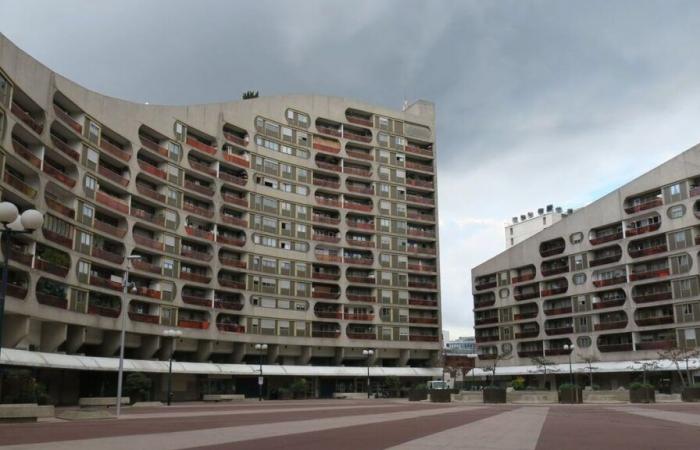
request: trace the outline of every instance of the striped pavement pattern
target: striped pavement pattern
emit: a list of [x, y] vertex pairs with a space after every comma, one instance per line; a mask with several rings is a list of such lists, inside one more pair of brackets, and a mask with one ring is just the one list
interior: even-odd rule
[[30, 424], [0, 424], [0, 449], [25, 450], [103, 450], [247, 449], [311, 449], [352, 450], [375, 449], [409, 450], [454, 449], [477, 450], [599, 450], [624, 448], [645, 449], [700, 449], [700, 405], [688, 404], [626, 405], [504, 405], [442, 404], [421, 402], [411, 403], [402, 400], [340, 401], [311, 401], [250, 402], [210, 405], [192, 404], [158, 408], [128, 409], [120, 420], [84, 421], [49, 421]]

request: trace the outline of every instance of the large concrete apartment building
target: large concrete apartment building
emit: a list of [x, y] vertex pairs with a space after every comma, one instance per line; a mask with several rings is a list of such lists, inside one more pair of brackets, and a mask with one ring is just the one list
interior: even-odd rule
[[[308, 95], [269, 97], [206, 105], [154, 106], [119, 100], [92, 92], [49, 70], [0, 35], [0, 155], [1, 197], [23, 210], [33, 206], [46, 214], [42, 230], [18, 238], [12, 246], [4, 331], [4, 363], [14, 364], [38, 352], [86, 357], [114, 358], [118, 354], [120, 322], [126, 314], [126, 357], [134, 360], [167, 361], [174, 352], [176, 361], [228, 364], [223, 372], [263, 361], [268, 366], [334, 368], [336, 377], [351, 376], [367, 364], [384, 368], [384, 374], [431, 376], [441, 354], [434, 106], [421, 100], [401, 110], [391, 110], [343, 98]], [[134, 285], [122, 303], [125, 271]], [[183, 332], [177, 340], [163, 335], [168, 328]], [[257, 343], [269, 344], [263, 356], [255, 347]], [[375, 350], [368, 362], [362, 351], [367, 348]], [[192, 372], [221, 371], [202, 366]]]
[[669, 348], [696, 348], [700, 326], [700, 286], [698, 252], [700, 239], [700, 146], [695, 146], [651, 171], [556, 222], [533, 236], [474, 268], [472, 274], [476, 341], [480, 367], [492, 365], [497, 354], [511, 356], [498, 363], [505, 373], [525, 375], [536, 373], [532, 357], [544, 357], [555, 363], [566, 364], [571, 353], [565, 346], [572, 345], [577, 350], [571, 355], [575, 363], [587, 359], [597, 360], [598, 371], [632, 372], [636, 361], [659, 358], [658, 353]]

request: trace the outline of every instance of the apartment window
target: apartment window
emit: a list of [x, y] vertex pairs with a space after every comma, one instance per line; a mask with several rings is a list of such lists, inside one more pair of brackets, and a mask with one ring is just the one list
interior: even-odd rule
[[575, 270], [579, 270], [583, 269], [583, 255], [581, 254], [576, 254], [578, 255], [574, 255], [574, 266]]
[[96, 165], [98, 163], [99, 159], [99, 155], [97, 151], [93, 149], [88, 147], [86, 153], [86, 155], [88, 162]]
[[80, 234], [80, 243], [86, 247], [90, 247], [92, 243], [92, 235], [88, 233], [82, 231], [78, 234]]
[[388, 184], [382, 183], [380, 185], [380, 191], [382, 194], [386, 194], [388, 195], [390, 191], [390, 187]]
[[668, 209], [667, 214], [669, 218], [674, 219], [680, 218], [684, 216], [686, 211], [686, 207], [683, 205], [676, 205]]
[[681, 190], [680, 189], [680, 184], [675, 184], [670, 186], [670, 195], [680, 195]]
[[179, 144], [175, 143], [169, 141], [167, 144], [168, 145], [169, 157], [174, 160], [179, 160], [182, 152], [181, 150], [181, 146]]
[[91, 206], [87, 205], [83, 205], [82, 210], [82, 214], [85, 219], [89, 219], [90, 220], [92, 219], [94, 214], [94, 210]]
[[378, 117], [378, 123], [380, 128], [388, 128], [389, 126], [389, 120], [387, 117], [379, 116]]
[[584, 273], [576, 273], [578, 274], [574, 274], [572, 278], [575, 285], [581, 285], [585, 283], [586, 281], [586, 274]]
[[89, 123], [88, 130], [88, 136], [87, 136], [89, 141], [94, 144], [98, 144], [100, 136], [100, 127], [94, 122], [90, 121]]
[[302, 224], [297, 224], [296, 226], [298, 235], [299, 234], [305, 234], [307, 230], [306, 225]]
[[89, 274], [90, 270], [90, 266], [87, 262], [80, 260], [78, 264], [77, 270], [79, 275], [85, 275]]
[[307, 214], [307, 207], [305, 206], [297, 205], [297, 209], [296, 207], [297, 213], [297, 217], [300, 218], [305, 218]]
[[291, 141], [293, 137], [293, 132], [291, 128], [283, 127], [282, 128], [282, 137], [284, 140], [288, 140]]
[[174, 128], [175, 135], [176, 139], [180, 141], [184, 141], [185, 139], [185, 128], [182, 123], [178, 122], [176, 122]]

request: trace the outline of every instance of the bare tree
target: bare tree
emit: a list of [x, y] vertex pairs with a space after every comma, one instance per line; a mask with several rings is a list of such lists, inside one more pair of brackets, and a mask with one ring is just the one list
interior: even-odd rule
[[[691, 376], [689, 360], [698, 357], [700, 353], [697, 349], [673, 348], [658, 353], [659, 359], [670, 361], [675, 367], [683, 387], [689, 387], [692, 383], [692, 376]], [[685, 366], [685, 378], [681, 365], [683, 362]]]
[[585, 355], [577, 354], [579, 360], [586, 364], [586, 370], [589, 375], [589, 381], [590, 389], [593, 390], [593, 371], [598, 370], [598, 368], [593, 366], [593, 363], [600, 361], [598, 358], [592, 355]]
[[628, 367], [628, 369], [637, 372], [641, 371], [643, 376], [643, 384], [647, 384], [647, 373], [652, 371], [656, 371], [660, 365], [660, 361], [634, 361], [634, 365]]
[[498, 362], [508, 360], [512, 358], [512, 354], [509, 353], [505, 354], [496, 352], [495, 357], [493, 360], [493, 365], [484, 367], [483, 368], [484, 371], [492, 373], [491, 383], [492, 387], [495, 383], [495, 378], [498, 365]]
[[557, 363], [542, 356], [530, 357], [532, 363], [537, 367], [537, 372], [543, 372], [543, 377], [544, 385], [546, 385], [547, 376], [548, 372], [551, 373], [559, 372], [559, 369], [550, 366], [556, 366]]

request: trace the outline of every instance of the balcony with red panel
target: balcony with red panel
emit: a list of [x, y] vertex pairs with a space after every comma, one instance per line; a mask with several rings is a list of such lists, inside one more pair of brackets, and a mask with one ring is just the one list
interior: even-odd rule
[[314, 172], [313, 179], [313, 183], [315, 186], [319, 186], [331, 189], [340, 189], [340, 181], [337, 176], [333, 177]]
[[376, 278], [375, 271], [371, 269], [349, 268], [346, 271], [346, 278], [349, 283], [372, 284], [372, 285], [376, 283]]
[[245, 192], [228, 189], [224, 187], [221, 192], [225, 204], [238, 206], [244, 208], [248, 208], [248, 200], [247, 195]]
[[648, 238], [631, 241], [628, 247], [628, 252], [631, 257], [634, 258], [644, 257], [667, 252], [668, 248], [665, 234], [660, 234], [660, 235], [648, 237]]
[[312, 146], [314, 150], [320, 151], [325, 153], [336, 154], [340, 153], [341, 147], [340, 142], [336, 139], [314, 134], [313, 137], [313, 142]]
[[122, 280], [123, 272], [120, 270], [115, 270], [97, 266], [94, 263], [91, 267], [91, 272], [89, 278], [89, 284], [93, 286], [116, 291], [121, 291], [123, 288], [123, 284]]
[[661, 301], [665, 301], [673, 299], [673, 293], [670, 280], [652, 283], [633, 286], [631, 295], [634, 303], [647, 303]]
[[419, 292], [409, 292], [408, 304], [412, 306], [427, 307], [437, 307], [438, 305], [437, 297], [435, 293]]
[[[149, 323], [147, 324], [158, 325], [160, 322], [160, 317], [157, 315], [146, 313], [139, 312], [135, 310], [133, 311], [129, 311], [128, 314], [130, 320], [136, 322]], [[135, 301], [131, 304], [136, 303]]]
[[157, 234], [145, 229], [134, 227], [133, 234], [133, 238], [136, 245], [145, 248], [156, 250], [161, 252], [164, 251], [164, 244], [159, 238]]
[[157, 159], [147, 157], [144, 152], [139, 152], [137, 162], [139, 167], [142, 172], [160, 180], [164, 180], [164, 181], [168, 179], [167, 173], [161, 166], [165, 167], [166, 165], [164, 162], [156, 160]]
[[348, 324], [346, 331], [346, 334], [349, 339], [368, 340], [376, 340], [376, 327], [373, 325]]
[[80, 148], [80, 141], [77, 139], [67, 137], [60, 132], [52, 127], [51, 134], [51, 141], [54, 148], [67, 156], [74, 161], [80, 161], [80, 153], [78, 149]]
[[368, 248], [374, 248], [375, 244], [372, 239], [372, 234], [365, 234], [353, 232], [347, 232], [346, 235], [346, 241], [350, 246]]
[[312, 284], [312, 298], [321, 299], [338, 299], [341, 293], [338, 285], [332, 284], [325, 284], [314, 282]]
[[249, 140], [249, 136], [248, 132], [244, 129], [240, 127], [227, 123], [223, 127], [223, 131], [224, 139], [229, 142], [236, 145], [244, 147], [248, 146]]
[[422, 272], [437, 273], [437, 268], [436, 263], [434, 259], [421, 259], [409, 258], [408, 262], [407, 267], [410, 272]]
[[323, 265], [314, 263], [312, 269], [312, 278], [315, 279], [336, 281], [340, 279], [340, 272], [337, 266], [331, 265]]
[[370, 216], [348, 213], [346, 216], [346, 223], [348, 227], [358, 229], [373, 231], [375, 230], [375, 224], [374, 217]]
[[405, 251], [413, 254], [436, 255], [437, 250], [434, 242], [425, 242], [417, 241], [409, 239]]
[[439, 342], [439, 335], [433, 334], [422, 332], [417, 332], [419, 331], [413, 332], [409, 331], [409, 341], [416, 342]]
[[372, 132], [366, 129], [349, 125], [343, 125], [342, 130], [342, 137], [346, 139], [363, 143], [371, 143], [372, 139]]
[[568, 272], [569, 270], [569, 257], [562, 257], [541, 262], [541, 273], [543, 277], [547, 277]]
[[203, 311], [180, 308], [178, 312], [178, 327], [199, 330], [207, 330], [210, 324], [209, 313]]
[[423, 176], [419, 176], [419, 174], [412, 174], [406, 177], [406, 184], [413, 187], [431, 190], [434, 190], [434, 182], [431, 177]]
[[536, 342], [532, 342], [522, 343], [518, 344], [518, 348], [517, 353], [519, 358], [530, 358], [539, 357], [543, 356], [544, 352], [543, 344], [540, 340]]
[[80, 122], [81, 111], [74, 107], [72, 108], [65, 103], [61, 104], [60, 100], [54, 99], [53, 111], [56, 116], [62, 123], [66, 125], [75, 133], [82, 136], [83, 128]]
[[165, 218], [160, 208], [155, 208], [132, 197], [130, 212], [130, 215], [140, 221], [148, 223], [160, 227], [164, 227], [165, 223]]
[[613, 245], [598, 249], [590, 253], [589, 260], [589, 266], [593, 267], [603, 265], [609, 264], [617, 262], [621, 259], [622, 255], [622, 251], [619, 245]]
[[369, 161], [373, 161], [374, 157], [372, 152], [372, 148], [368, 146], [367, 147], [358, 145], [353, 143], [348, 143], [345, 147], [345, 152], [348, 158], [358, 160]]
[[535, 322], [531, 322], [529, 323], [524, 323], [517, 325], [514, 334], [514, 339], [530, 339], [538, 337], [540, 333], [540, 329], [539, 325]]
[[15, 87], [13, 94], [12, 102], [10, 106], [10, 111], [18, 120], [38, 134], [41, 134], [44, 128], [45, 118], [45, 114], [41, 107], [20, 90]]
[[109, 318], [118, 318], [121, 311], [121, 301], [119, 297], [96, 292], [90, 292], [88, 301], [87, 314], [96, 315]]
[[77, 168], [73, 165], [66, 165], [54, 159], [44, 158], [42, 171], [46, 174], [69, 188], [74, 188], [77, 182], [76, 179], [78, 175], [77, 172]]
[[341, 204], [340, 196], [336, 195], [329, 194], [317, 191], [315, 194], [315, 200], [317, 204], [325, 206], [338, 208], [342, 207], [342, 202]]
[[196, 171], [202, 174], [205, 174], [212, 177], [217, 177], [216, 161], [212, 159], [210, 160], [205, 158], [199, 154], [195, 152], [190, 152], [188, 155], [188, 162], [191, 168]]
[[136, 188], [139, 194], [152, 200], [154, 200], [160, 203], [166, 203], [166, 196], [158, 191], [159, 187], [158, 185], [149, 181], [138, 175], [136, 181]]
[[374, 189], [372, 183], [368, 182], [364, 182], [356, 180], [346, 179], [346, 187], [349, 192], [371, 196], [374, 195]]
[[667, 339], [665, 340], [640, 342], [636, 344], [637, 351], [648, 350], [660, 351], [669, 350], [677, 347], [677, 342], [673, 339]]
[[343, 255], [343, 260], [346, 264], [353, 265], [372, 265], [374, 262], [374, 258], [372, 252], [368, 251], [364, 251], [353, 249], [345, 249]]
[[408, 279], [408, 287], [412, 288], [421, 289], [425, 289], [436, 290], [438, 285], [437, 284], [436, 277], [428, 276], [416, 276], [409, 274]]
[[342, 263], [343, 261], [342, 254], [339, 249], [333, 248], [320, 247], [316, 247], [314, 254], [316, 260], [325, 262]]
[[546, 297], [556, 295], [564, 293], [568, 290], [568, 282], [566, 278], [559, 278], [554, 280], [543, 282], [540, 289], [540, 297]]
[[348, 108], [345, 113], [345, 117], [348, 122], [366, 127], [373, 127], [373, 114], [368, 112], [352, 109]]
[[548, 346], [544, 351], [545, 356], [556, 356], [567, 355], [572, 354], [573, 348], [571, 340], [567, 338], [561, 338], [557, 339], [553, 339], [546, 342]]
[[626, 327], [628, 323], [628, 319], [626, 313], [623, 311], [613, 311], [599, 314], [598, 318], [599, 322], [594, 324], [594, 331], [605, 331], [615, 329], [622, 329]]
[[214, 293], [214, 308], [219, 309], [234, 311], [238, 311], [242, 310], [244, 306], [245, 298], [242, 293], [238, 293], [216, 290]]
[[569, 317], [570, 318], [566, 318], [554, 319], [545, 321], [545, 327], [544, 325], [545, 334], [549, 336], [556, 335], [569, 334], [573, 334], [573, 319]]
[[211, 308], [213, 304], [213, 301], [211, 297], [211, 291], [209, 290], [186, 285], [182, 291], [181, 297], [184, 303], [188, 304], [202, 307]]
[[372, 307], [367, 307], [345, 306], [343, 316], [344, 320], [357, 321], [373, 321], [375, 316], [374, 317], [374, 312]]
[[497, 284], [497, 279], [496, 274], [491, 274], [487, 275], [481, 276], [475, 278], [474, 287], [477, 291], [496, 288]]
[[114, 165], [110, 164], [104, 159], [100, 159], [100, 163], [98, 166], [97, 171], [100, 176], [102, 180], [107, 180], [121, 187], [127, 187], [130, 181], [128, 175], [129, 175], [128, 168], [121, 168]]
[[429, 143], [423, 143], [416, 141], [408, 140], [406, 145], [404, 149], [407, 153], [411, 153], [413, 154], [432, 158], [434, 156], [433, 149], [433, 145]]
[[241, 290], [246, 290], [246, 277], [245, 273], [229, 271], [227, 270], [220, 270], [217, 279], [219, 284], [224, 287]]
[[660, 306], [656, 306], [645, 308], [638, 308], [635, 312], [634, 320], [637, 326], [642, 327], [665, 325], [672, 324], [675, 322], [674, 315], [673, 306], [669, 305], [664, 305]]
[[534, 265], [526, 265], [528, 266], [523, 266], [512, 270], [511, 283], [515, 284], [520, 283], [534, 279], [536, 274]]
[[663, 205], [663, 200], [660, 189], [650, 192], [629, 197], [624, 201], [624, 209], [627, 214], [632, 214], [651, 209]]
[[405, 168], [409, 170], [416, 170], [424, 172], [433, 173], [434, 171], [433, 165], [423, 160], [419, 160], [414, 158], [406, 158]]
[[541, 243], [539, 251], [541, 257], [547, 257], [552, 256], [563, 253], [565, 248], [565, 240], [562, 238], [556, 238]]
[[33, 268], [62, 278], [67, 276], [71, 265], [71, 260], [69, 254], [58, 249], [39, 243], [37, 243], [33, 263]]
[[341, 334], [340, 326], [338, 323], [320, 322], [313, 322], [311, 330], [311, 336], [317, 338], [339, 338]]
[[332, 225], [336, 225], [340, 224], [340, 216], [338, 212], [316, 208], [313, 208], [312, 213], [312, 222]]
[[540, 297], [539, 285], [538, 283], [534, 283], [529, 285], [524, 285], [518, 286], [514, 288], [514, 299], [517, 301], [521, 301]]
[[496, 324], [499, 322], [498, 311], [495, 309], [490, 309], [492, 310], [483, 311], [475, 313], [474, 322], [476, 326], [479, 326]]
[[407, 218], [411, 219], [429, 222], [435, 222], [435, 216], [433, 212], [418, 209], [409, 207], [407, 210]]
[[186, 194], [183, 199], [183, 205], [182, 209], [186, 211], [197, 215], [206, 218], [210, 219], [214, 217], [215, 211], [211, 202], [199, 200]]
[[245, 326], [240, 324], [240, 317], [235, 315], [225, 314], [219, 314], [217, 317], [216, 326], [218, 330], [222, 332], [235, 333], [245, 333]]
[[676, 339], [676, 329], [662, 329], [658, 330], [640, 331], [636, 340], [636, 350], [651, 350], [660, 351], [673, 349], [678, 347]]
[[339, 234], [337, 230], [333, 229], [314, 226], [313, 231], [312, 239], [316, 241], [331, 243], [339, 243], [341, 239]]
[[40, 154], [41, 144], [37, 139], [36, 142], [32, 142], [28, 139], [24, 139], [14, 132], [12, 133], [12, 145], [14, 152], [32, 166], [37, 169], [41, 168], [41, 158], [36, 154]]
[[243, 269], [247, 268], [247, 263], [245, 257], [242, 253], [232, 252], [222, 248], [219, 252], [219, 260], [222, 265], [230, 267], [242, 268]]
[[[323, 154], [317, 154], [315, 157], [315, 164], [318, 169], [324, 171], [328, 172], [341, 173], [343, 169], [342, 170], [341, 160], [340, 158], [327, 155]], [[313, 173], [317, 173], [316, 171]]]
[[592, 277], [593, 283], [595, 287], [602, 287], [620, 284], [627, 282], [627, 277], [626, 268], [622, 267], [616, 267], [618, 268], [603, 269], [594, 272]]
[[609, 242], [621, 239], [623, 238], [622, 226], [622, 222], [617, 222], [600, 227], [591, 230], [589, 234], [589, 240], [592, 246], [598, 245]]
[[184, 184], [185, 189], [187, 189], [191, 191], [202, 195], [206, 197], [214, 197], [215, 192], [213, 181], [209, 181], [186, 174]]
[[343, 317], [342, 306], [338, 304], [318, 302], [314, 306], [314, 313], [315, 317], [323, 319], [342, 319]]
[[101, 238], [95, 238], [95, 241], [91, 250], [91, 256], [120, 266], [124, 261], [124, 252], [125, 250], [123, 244]]
[[414, 191], [407, 191], [406, 199], [408, 202], [417, 203], [425, 205], [434, 205], [435, 201], [431, 194], [427, 194], [418, 193]]
[[480, 294], [474, 294], [474, 308], [477, 309], [492, 306], [495, 304], [495, 295], [492, 291]]
[[186, 263], [182, 262], [180, 266], [180, 273], [179, 275], [180, 279], [195, 282], [195, 283], [208, 284], [211, 282], [212, 278], [209, 274], [209, 270], [205, 267]]
[[318, 118], [316, 121], [315, 125], [318, 132], [328, 136], [338, 137], [342, 137], [342, 124], [338, 122], [331, 121], [326, 119]]
[[627, 222], [625, 233], [626, 237], [632, 237], [656, 231], [661, 227], [661, 219], [659, 214], [653, 214], [653, 215], [638, 219], [634, 219]]
[[247, 184], [248, 178], [247, 172], [245, 170], [227, 166], [222, 164], [219, 169], [218, 178], [224, 182], [230, 184], [237, 186], [244, 186]]
[[376, 303], [376, 298], [374, 295], [374, 289], [367, 287], [351, 286], [346, 289], [345, 297], [346, 297], [348, 301], [355, 302], [372, 303]]
[[236, 210], [231, 209], [224, 207], [221, 211], [221, 218], [222, 222], [227, 224], [232, 225], [239, 227], [244, 228], [248, 226], [248, 221], [245, 219], [244, 214]]
[[633, 265], [630, 267], [629, 281], [635, 281], [656, 278], [666, 277], [670, 275], [671, 271], [666, 258], [664, 258]]
[[99, 190], [96, 193], [95, 200], [100, 204], [106, 207], [122, 214], [129, 214], [129, 198], [128, 194], [119, 194], [115, 191], [108, 190], [101, 186]]
[[134, 274], [132, 277], [130, 273], [130, 277], [129, 281], [134, 283], [134, 287], [130, 292], [134, 295], [145, 297], [156, 300], [160, 300], [162, 295], [158, 285], [158, 280]]
[[363, 165], [356, 163], [346, 162], [343, 166], [343, 173], [350, 175], [355, 176], [362, 178], [372, 178], [372, 173], [371, 166]]
[[66, 222], [66, 227], [60, 230], [61, 232], [50, 230], [42, 227], [42, 232], [46, 240], [53, 242], [68, 248], [72, 249], [73, 245], [73, 229], [71, 225]]
[[152, 274], [161, 275], [163, 270], [161, 266], [156, 262], [157, 260], [155, 256], [146, 254], [139, 252], [140, 258], [136, 260], [132, 260], [130, 263], [134, 271], [147, 272]]
[[132, 154], [131, 145], [128, 140], [125, 139], [113, 132], [112, 132], [104, 127], [103, 126], [99, 143], [99, 147], [107, 153], [120, 160], [126, 162], [130, 161]]
[[219, 226], [217, 230], [216, 242], [222, 244], [231, 246], [240, 247], [244, 246], [246, 242], [246, 234], [242, 231]]
[[479, 329], [475, 330], [475, 343], [496, 342], [500, 340], [499, 330], [498, 327], [492, 327], [488, 328]]
[[619, 334], [607, 334], [599, 336], [596, 343], [599, 351], [606, 353], [613, 352], [632, 351], [633, 349], [632, 337], [631, 333], [621, 333]]
[[524, 304], [519, 306], [516, 313], [514, 313], [513, 318], [514, 322], [515, 321], [527, 320], [536, 318], [538, 315], [538, 307], [536, 303], [532, 303], [528, 304]]
[[205, 154], [213, 156], [217, 154], [216, 142], [213, 138], [207, 137], [202, 134], [196, 133], [191, 129], [188, 129], [186, 140], [186, 144], [195, 149]]
[[143, 125], [139, 128], [139, 137], [142, 147], [160, 156], [167, 158], [170, 156], [170, 152], [166, 146], [168, 145], [168, 138], [164, 135], [161, 134]]
[[622, 289], [613, 289], [615, 290], [603, 291], [593, 294], [591, 300], [593, 310], [619, 307], [625, 304], [626, 298], [626, 292]]

